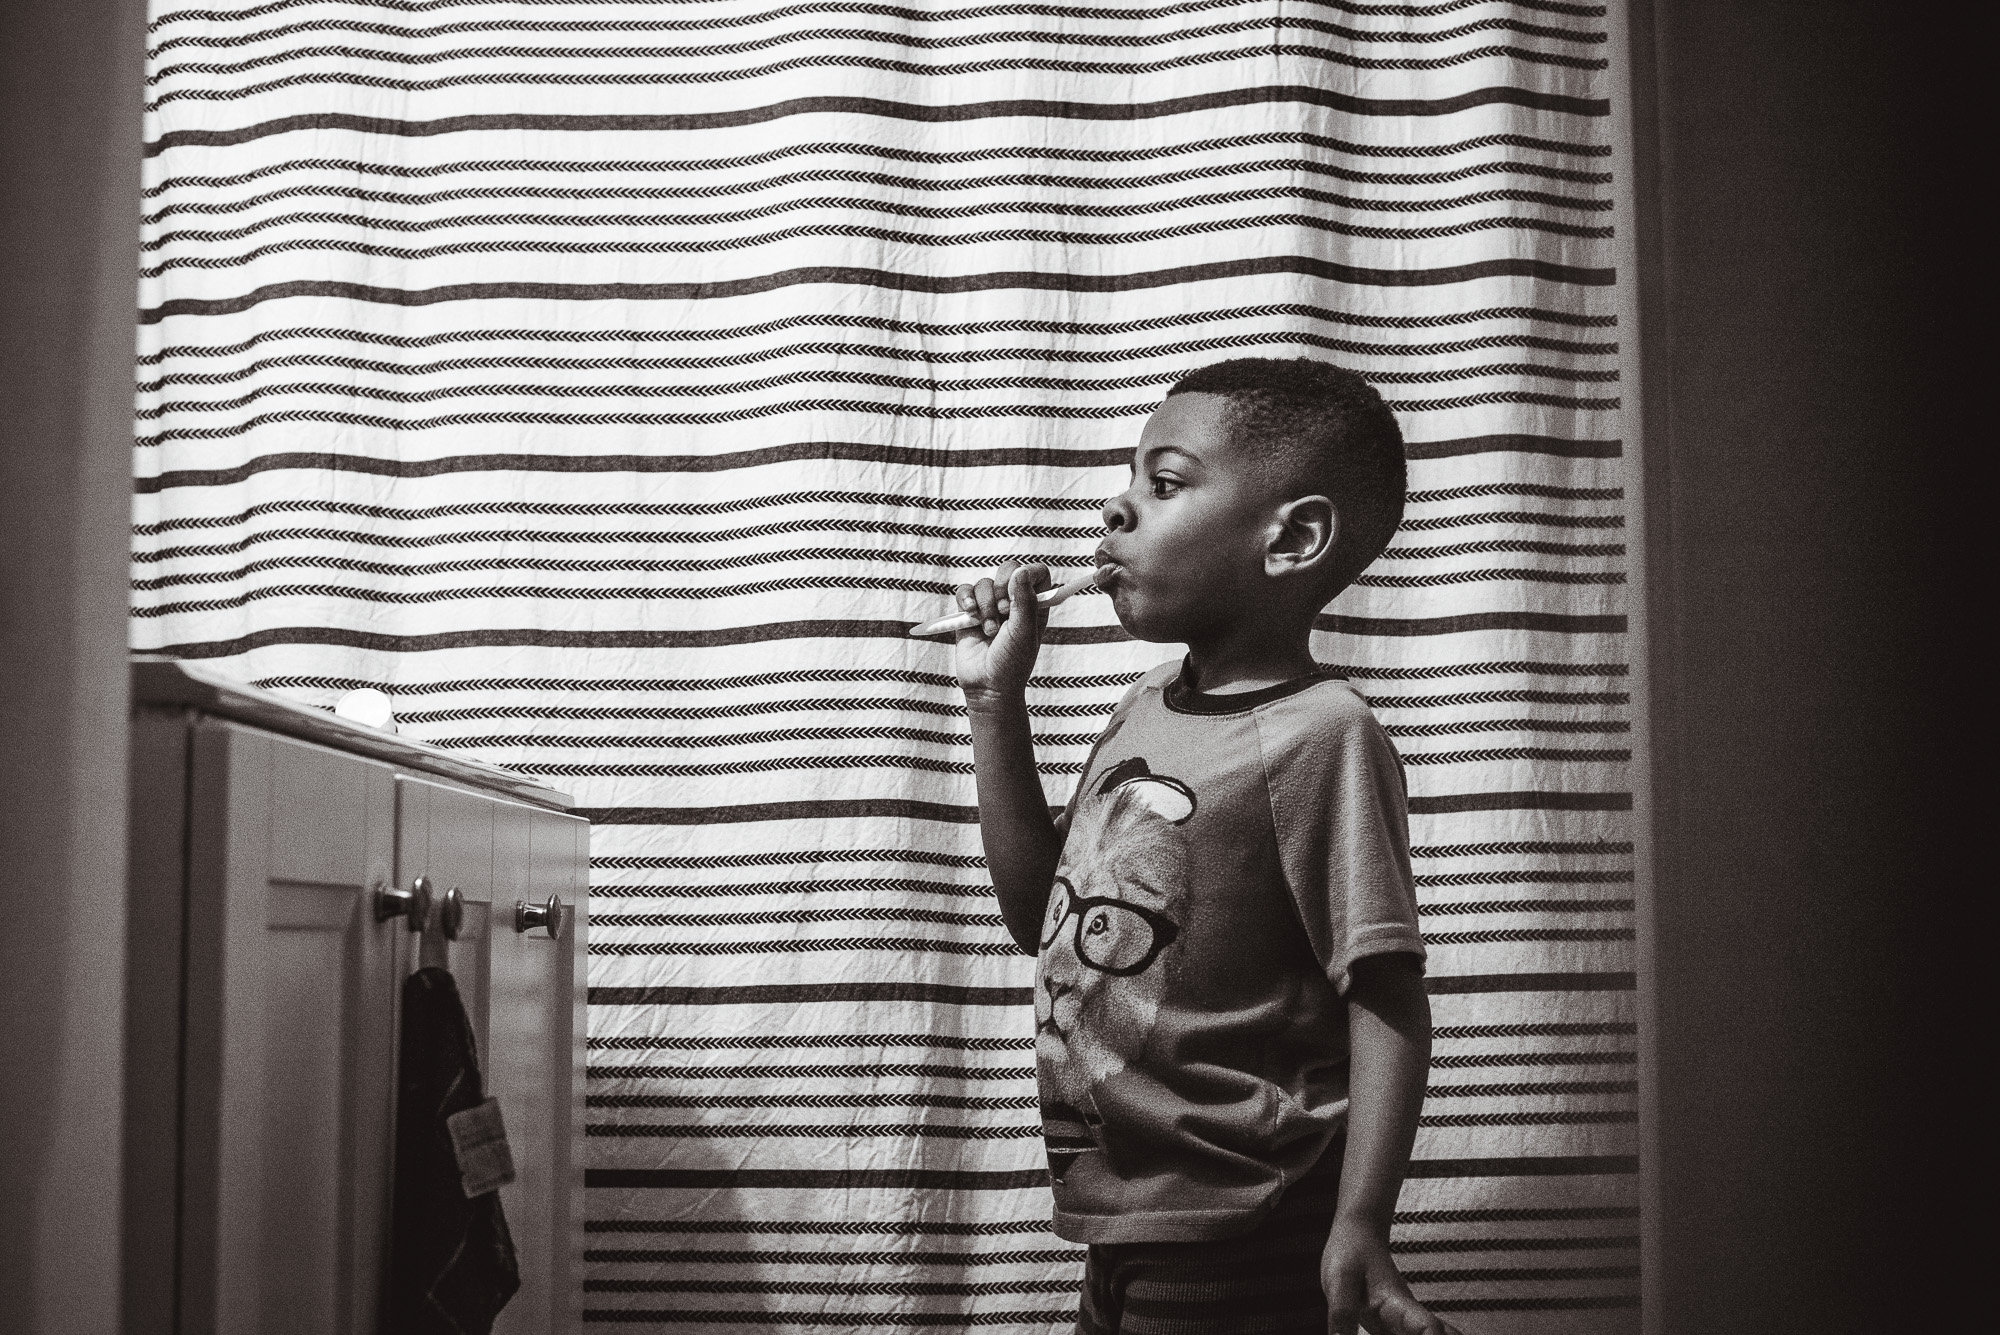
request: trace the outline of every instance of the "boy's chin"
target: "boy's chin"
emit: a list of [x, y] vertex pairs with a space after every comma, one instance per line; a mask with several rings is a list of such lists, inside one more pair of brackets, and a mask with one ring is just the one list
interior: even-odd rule
[[1160, 616], [1158, 609], [1148, 607], [1145, 600], [1123, 589], [1117, 589], [1112, 594], [1114, 612], [1120, 626], [1127, 634], [1139, 641], [1161, 643], [1181, 643], [1186, 639], [1184, 630], [1172, 618]]
[[1177, 625], [1166, 625], [1140, 618], [1129, 618], [1121, 614], [1118, 619], [1122, 629], [1136, 641], [1166, 644], [1184, 644], [1190, 639], [1185, 629]]

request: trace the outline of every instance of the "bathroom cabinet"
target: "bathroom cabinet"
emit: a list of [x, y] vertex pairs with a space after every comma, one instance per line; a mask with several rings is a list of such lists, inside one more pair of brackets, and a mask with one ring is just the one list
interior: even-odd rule
[[494, 1323], [496, 1333], [573, 1332], [580, 1322], [585, 900], [588, 826], [560, 794], [516, 775], [235, 684], [195, 665], [138, 658], [133, 667], [124, 1302], [129, 1333], [368, 1335], [379, 1330], [390, 1239], [400, 984], [418, 962], [419, 939], [405, 910], [414, 894], [453, 899], [458, 934], [445, 948], [473, 1027], [487, 1092], [499, 1101], [517, 1177], [499, 1192], [520, 1265], [521, 1287]]

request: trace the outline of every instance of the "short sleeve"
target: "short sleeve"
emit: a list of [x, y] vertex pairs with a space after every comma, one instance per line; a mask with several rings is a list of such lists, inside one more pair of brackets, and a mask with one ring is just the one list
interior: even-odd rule
[[1343, 685], [1327, 684], [1257, 713], [1258, 734], [1281, 866], [1314, 952], [1339, 992], [1346, 994], [1355, 962], [1370, 955], [1404, 953], [1424, 959], [1410, 863], [1406, 793], [1400, 757], [1367, 706]]
[[1147, 689], [1157, 689], [1162, 672], [1157, 668], [1144, 675], [1127, 690], [1114, 707], [1103, 730], [1094, 743], [1079, 774], [1078, 781], [1063, 809], [1053, 820], [1059, 841], [1066, 841], [1076, 808], [1092, 775], [1097, 759], [1103, 748], [1122, 728], [1134, 705]]

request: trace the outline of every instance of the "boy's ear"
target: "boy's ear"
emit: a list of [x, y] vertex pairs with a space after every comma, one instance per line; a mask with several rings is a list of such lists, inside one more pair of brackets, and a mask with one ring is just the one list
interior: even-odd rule
[[1309, 573], [1323, 566], [1333, 553], [1339, 534], [1339, 516], [1329, 498], [1319, 495], [1310, 495], [1283, 503], [1276, 509], [1265, 555], [1265, 572], [1272, 577]]

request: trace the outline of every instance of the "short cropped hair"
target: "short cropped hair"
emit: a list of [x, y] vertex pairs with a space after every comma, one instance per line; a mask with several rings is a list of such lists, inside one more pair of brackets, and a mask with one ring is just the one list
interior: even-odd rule
[[1358, 374], [1327, 362], [1310, 359], [1241, 358], [1220, 362], [1190, 372], [1169, 388], [1168, 397], [1188, 393], [1214, 394], [1229, 401], [1236, 442], [1250, 444], [1274, 483], [1298, 495], [1323, 494], [1333, 503], [1340, 524], [1328, 575], [1335, 592], [1350, 585], [1387, 545], [1402, 518], [1407, 475], [1403, 439], [1394, 416], [1377, 391]]

